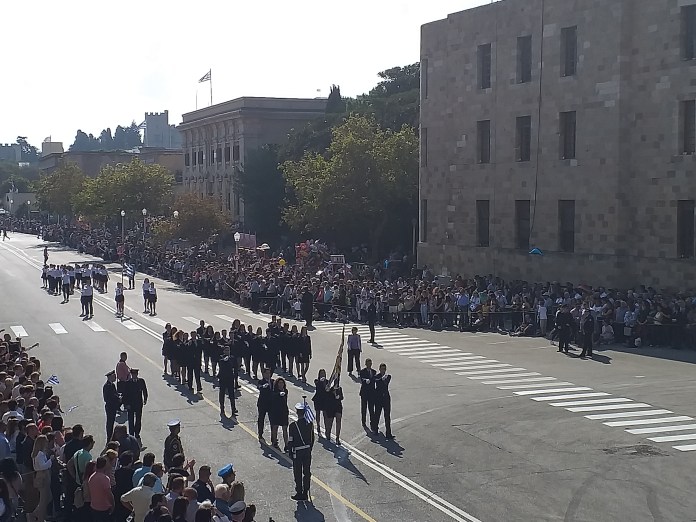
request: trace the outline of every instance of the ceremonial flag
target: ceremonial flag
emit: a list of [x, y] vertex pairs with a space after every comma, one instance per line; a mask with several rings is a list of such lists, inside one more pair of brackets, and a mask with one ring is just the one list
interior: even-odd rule
[[204, 76], [199, 79], [199, 83], [202, 83], [207, 81], [211, 81], [211, 70], [209, 70]]
[[314, 422], [315, 418], [315, 415], [311, 408], [306, 401], [306, 397], [303, 397], [304, 401], [304, 418], [306, 422], [310, 423]]
[[327, 390], [337, 387], [340, 383], [340, 377], [342, 365], [342, 358], [344, 350], [345, 338], [345, 323], [342, 332], [342, 336], [340, 345], [338, 351], [335, 364], [332, 373], [329, 378], [327, 384]]
[[56, 385], [60, 382], [57, 376], [55, 375], [51, 375], [47, 380], [46, 382], [47, 384]]

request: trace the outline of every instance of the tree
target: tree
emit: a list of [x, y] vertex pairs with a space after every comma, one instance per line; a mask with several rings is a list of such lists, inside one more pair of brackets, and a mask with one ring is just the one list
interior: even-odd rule
[[133, 121], [130, 126], [124, 127], [120, 125], [116, 127], [113, 139], [113, 149], [118, 150], [126, 150], [141, 146], [142, 142], [138, 125]]
[[[229, 222], [226, 215], [221, 211], [218, 204], [210, 198], [204, 198], [200, 199], [191, 194], [178, 196], [171, 206], [172, 212], [168, 213], [171, 217], [159, 221], [153, 228], [153, 235], [161, 242], [175, 238], [180, 238], [195, 241], [205, 241], [212, 235], [220, 232], [229, 227]], [[177, 218], [173, 217], [173, 210], [178, 213]]]
[[81, 191], [74, 198], [75, 210], [89, 218], [108, 219], [118, 216], [121, 210], [125, 210], [129, 216], [139, 216], [144, 207], [150, 215], [158, 215], [167, 208], [171, 197], [174, 178], [164, 166], [156, 164], [146, 164], [136, 159], [128, 163], [104, 166], [97, 177], [86, 180]]
[[68, 150], [83, 152], [88, 151], [99, 150], [100, 148], [99, 140], [91, 134], [87, 135], [86, 133], [81, 130], [78, 130], [74, 141]]
[[278, 145], [265, 145], [258, 149], [249, 152], [242, 170], [238, 172], [234, 181], [244, 202], [245, 225], [269, 242], [273, 242], [278, 239], [282, 233], [282, 210], [286, 193], [286, 182], [279, 168], [278, 151]]
[[40, 209], [45, 211], [52, 212], [65, 216], [73, 216], [73, 197], [82, 191], [86, 180], [85, 176], [76, 164], [64, 164], [54, 172], [39, 179], [36, 183], [35, 189]]
[[100, 148], [106, 151], [113, 150], [113, 144], [114, 140], [112, 136], [111, 129], [107, 128], [101, 131], [99, 138]]
[[332, 85], [330, 89], [330, 93], [327, 99], [326, 109], [326, 113], [336, 113], [341, 114], [345, 113], [346, 109], [346, 104], [345, 100], [341, 96], [340, 87], [336, 85]]
[[403, 243], [403, 235], [408, 236], [411, 220], [416, 215], [418, 186], [418, 140], [413, 129], [405, 124], [399, 131], [383, 130], [372, 116], [353, 115], [343, 124], [334, 129], [331, 144], [325, 157], [316, 153], [307, 153], [300, 161], [287, 161], [281, 166], [287, 182], [293, 189], [296, 200], [284, 210], [283, 219], [297, 232], [318, 235], [330, 238], [343, 246], [350, 246], [367, 241], [371, 246], [373, 257]]
[[38, 163], [39, 155], [37, 147], [29, 144], [26, 137], [18, 136], [16, 142], [21, 148], [21, 157], [19, 161], [32, 164]]

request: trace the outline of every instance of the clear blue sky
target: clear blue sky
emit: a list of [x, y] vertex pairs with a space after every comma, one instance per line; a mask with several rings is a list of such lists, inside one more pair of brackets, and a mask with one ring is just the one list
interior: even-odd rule
[[489, 1], [485, 0], [354, 0], [348, 3], [316, 0], [248, 2], [240, 1], [198, 0], [193, 2], [153, 0], [102, 2], [82, 0], [25, 0], [21, 2], [3, 2], [3, 29], [0, 33], [0, 47], [3, 51], [3, 78], [0, 84], [0, 143], [13, 142], [17, 135], [26, 135], [36, 147], [47, 135], [69, 147], [78, 128], [96, 134], [108, 126], [142, 121], [145, 112], [170, 111], [170, 123], [180, 123], [182, 113], [194, 110], [197, 91], [199, 108], [209, 103], [208, 85], [196, 83], [212, 67], [214, 103], [245, 95], [304, 97], [327, 96], [330, 84], [339, 84], [343, 94], [353, 96], [367, 91], [378, 81], [376, 73], [390, 67], [419, 61], [420, 25]]

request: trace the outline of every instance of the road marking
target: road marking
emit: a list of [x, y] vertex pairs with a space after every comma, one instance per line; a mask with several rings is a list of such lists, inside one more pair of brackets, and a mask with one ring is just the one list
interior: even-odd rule
[[20, 337], [20, 338], [24, 337], [28, 337], [28, 335], [26, 331], [23, 326], [10, 326], [11, 330], [12, 330], [16, 337]]
[[[494, 360], [487, 359], [483, 356], [457, 356], [451, 360], [459, 360], [460, 362], [456, 364], [478, 364], [492, 362], [498, 362]], [[443, 362], [437, 364], [433, 364], [433, 366], [451, 366], [453, 363], [441, 363]]]
[[687, 425], [676, 425], [646, 428], [631, 429], [625, 430], [629, 433], [637, 435], [641, 434], [660, 433], [675, 431], [679, 431], [690, 430], [696, 429], [696, 424], [691, 424]]
[[[512, 378], [525, 377], [538, 376], [541, 374], [537, 372], [529, 372], [525, 373], [520, 373], [508, 375], [486, 376], [480, 377], [482, 376], [470, 377], [467, 378], [477, 380], [482, 379], [492, 378], [494, 377], [499, 378], [503, 378], [507, 377]], [[515, 382], [514, 380], [509, 382]]]
[[68, 333], [61, 323], [49, 323], [49, 327], [57, 334], [66, 334]]
[[601, 405], [591, 406], [573, 407], [567, 408], [568, 411], [573, 412], [589, 412], [594, 411], [613, 410], [635, 408], [649, 408], [653, 406], [645, 403], [626, 403], [624, 404], [615, 404]]
[[654, 410], [649, 410], [637, 412], [624, 412], [620, 413], [600, 414], [588, 415], [584, 417], [591, 420], [599, 420], [621, 418], [626, 418], [646, 416], [660, 415], [667, 414], [672, 414], [673, 412], [669, 410], [663, 409], [658, 409]]
[[[461, 360], [459, 355], [471, 355], [465, 352], [463, 353], [456, 350], [457, 354], [447, 354], [433, 355], [431, 359], [420, 361], [427, 363], [437, 363], [457, 361]], [[423, 358], [423, 356], [419, 356], [418, 358]], [[416, 358], [415, 356], [411, 358]]]
[[512, 342], [513, 341], [497, 341], [499, 342], [496, 342], [486, 343], [490, 345], [495, 345], [504, 344]]
[[[465, 376], [474, 375], [502, 373], [512, 372], [519, 371], [524, 371], [524, 368], [510, 368], [510, 364], [494, 364], [496, 365], [479, 366], [480, 369], [476, 371], [458, 372], [457, 371], [457, 375]], [[495, 368], [500, 368], [502, 367], [508, 367], [503, 369], [492, 369]], [[484, 368], [491, 368], [489, 369], [482, 369]]]
[[[544, 382], [545, 383], [528, 384], [504, 386], [498, 386], [498, 389], [504, 390], [511, 389], [520, 389], [537, 388], [546, 387], [550, 385], [557, 386], [576, 386], [575, 384], [568, 382], [556, 382], [552, 383]], [[563, 389], [563, 391], [567, 391], [567, 389]]]
[[[469, 356], [462, 356], [457, 355], [453, 356], [438, 356], [432, 359], [427, 359], [420, 362], [433, 363], [433, 366], [439, 367], [446, 366], [450, 366], [453, 364], [467, 364], [471, 363], [482, 362], [481, 360], [477, 360], [471, 361]], [[496, 360], [484, 359], [485, 361], [494, 362], [500, 362]]]
[[121, 324], [125, 327], [130, 330], [142, 330], [142, 328], [137, 324], [127, 319], [122, 321], [117, 319], [116, 322]]
[[85, 321], [85, 324], [91, 329], [96, 332], [105, 332], [106, 330], [98, 324], [90, 320], [89, 321]]
[[607, 398], [603, 399], [592, 400], [572, 401], [566, 401], [562, 402], [548, 403], [552, 406], [558, 407], [577, 406], [582, 406], [603, 404], [622, 403], [626, 403], [633, 402], [632, 399], [624, 398]]
[[430, 341], [417, 339], [407, 338], [407, 340], [394, 340], [384, 341], [377, 343], [385, 347], [390, 347], [398, 345], [402, 345], [405, 347], [410, 345], [427, 344], [431, 344], [439, 347], [439, 344]]
[[221, 320], [226, 321], [230, 323], [234, 323], [234, 319], [226, 315], [219, 314], [221, 315], [215, 315], [215, 317]]
[[681, 451], [696, 451], [696, 444], [689, 444], [691, 445], [687, 445], [673, 446], [673, 448], [678, 450]]
[[409, 355], [408, 357], [412, 359], [423, 359], [433, 357], [437, 355], [446, 356], [452, 356], [460, 352], [456, 349], [451, 349], [447, 350], [441, 350], [431, 351], [424, 354], [420, 353], [416, 355]]
[[[488, 385], [510, 384], [513, 383], [525, 383], [543, 381], [554, 381], [558, 380], [554, 377], [536, 377], [534, 378], [528, 378], [511, 380], [485, 381], [481, 384]], [[558, 383], [552, 383], [548, 382], [543, 385], [554, 385]]]
[[560, 400], [575, 399], [607, 396], [611, 395], [609, 393], [601, 392], [595, 392], [593, 393], [586, 393], [563, 395], [558, 395], [539, 397], [531, 397], [532, 400], [537, 401], [545, 401]]
[[696, 433], [689, 434], [669, 436], [662, 436], [658, 437], [648, 438], [648, 440], [655, 442], [673, 442], [689, 440], [696, 440]]
[[[480, 361], [480, 363], [484, 363], [486, 364], [470, 365], [463, 365], [452, 364], [447, 367], [442, 368], [447, 371], [477, 370], [497, 368], [503, 368], [507, 367], [506, 371], [512, 371], [511, 365], [504, 363], [493, 364], [492, 361]], [[481, 371], [476, 373], [482, 374], [491, 372]], [[463, 375], [460, 372], [459, 375]]]
[[399, 354], [405, 354], [419, 352], [442, 348], [439, 344], [430, 343], [426, 346], [422, 346], [415, 348], [397, 348], [387, 349], [389, 352]]
[[190, 316], [186, 316], [181, 318], [192, 323], [196, 325], [199, 325], [199, 319]]
[[[575, 387], [573, 388], [552, 388], [537, 390], [528, 390], [516, 392], [512, 392], [516, 395], [520, 395], [522, 396], [529, 395], [533, 395], [549, 393], [567, 392], [584, 391], [591, 391], [593, 388], [585, 387]], [[556, 383], [552, 383], [553, 386], [556, 386]]]
[[669, 422], [677, 422], [695, 420], [691, 417], [687, 416], [676, 416], [674, 417], [665, 417], [645, 419], [638, 419], [623, 421], [605, 422], [604, 424], [610, 427], [618, 427], [633, 426], [655, 424], [661, 424]]

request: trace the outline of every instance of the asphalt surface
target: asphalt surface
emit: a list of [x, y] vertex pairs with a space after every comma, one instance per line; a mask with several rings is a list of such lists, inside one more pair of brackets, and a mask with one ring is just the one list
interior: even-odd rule
[[[95, 319], [82, 322], [77, 295], [64, 305], [41, 289], [40, 270], [44, 243], [33, 237], [16, 234], [0, 245], [0, 283], [5, 301], [0, 312], [0, 328], [27, 334], [25, 345], [41, 342], [35, 350], [45, 375], [56, 374], [61, 382], [56, 386], [66, 413], [66, 424], [81, 423], [104, 444], [104, 413], [101, 392], [105, 372], [113, 368], [121, 351], [128, 352], [130, 366], [138, 366], [151, 394], [145, 410], [142, 436], [145, 446], [161, 458], [168, 419], [181, 418], [183, 443], [187, 456], [216, 469], [231, 461], [246, 485], [247, 501], [258, 505], [257, 520], [344, 521], [586, 521], [696, 521], [696, 502], [692, 494], [696, 454], [696, 416], [694, 367], [696, 352], [661, 349], [602, 349], [592, 361], [562, 355], [545, 339], [515, 339], [497, 334], [468, 334], [378, 327], [376, 347], [364, 346], [363, 356], [387, 364], [392, 377], [392, 420], [396, 441], [366, 435], [360, 424], [358, 386], [344, 373], [343, 448], [322, 440], [313, 449], [313, 503], [296, 503], [290, 500], [294, 487], [288, 459], [256, 441], [256, 398], [253, 385], [245, 384], [238, 397], [239, 421], [219, 418], [216, 388], [208, 380], [201, 400], [162, 375], [160, 332], [165, 321], [190, 330], [200, 318], [220, 329], [229, 327], [231, 317], [256, 327], [266, 325], [268, 318], [222, 301], [200, 298], [158, 279], [158, 317], [141, 315], [140, 273], [134, 291], [126, 291], [127, 321], [114, 318], [113, 288], [120, 275], [112, 273], [109, 293], [95, 297]], [[340, 339], [341, 325], [317, 322], [311, 335], [314, 355], [309, 374], [313, 379], [319, 368], [332, 369]], [[50, 263], [87, 262], [93, 258], [49, 243]], [[290, 404], [314, 392], [290, 381]]]

